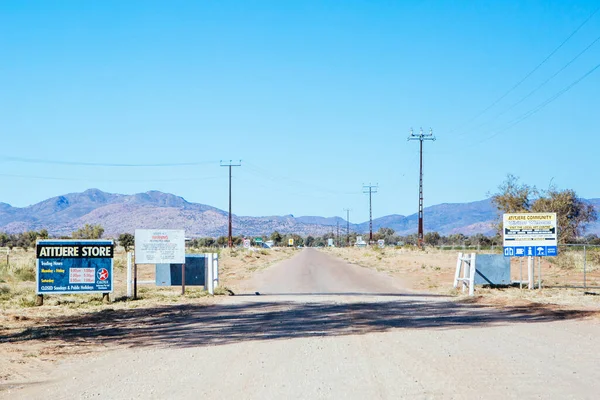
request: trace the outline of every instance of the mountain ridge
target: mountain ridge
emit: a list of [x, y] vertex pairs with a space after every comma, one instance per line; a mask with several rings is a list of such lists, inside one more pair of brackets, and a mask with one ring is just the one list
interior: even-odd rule
[[[53, 197], [26, 207], [14, 207], [6, 203], [0, 203], [0, 231], [10, 233], [46, 229], [51, 235], [67, 235], [86, 224], [102, 224], [107, 237], [144, 228], [185, 229], [188, 236], [195, 237], [227, 235], [228, 213], [210, 205], [189, 202], [182, 197], [154, 190], [130, 195], [109, 193], [96, 189], [88, 189], [83, 192], [73, 193]], [[490, 199], [464, 203], [443, 203], [425, 208], [425, 230], [438, 232], [444, 235], [459, 233], [470, 235], [478, 233], [489, 235], [494, 234], [493, 224], [497, 218], [497, 212]], [[234, 233], [251, 236], [258, 235], [268, 235], [276, 230], [282, 233], [296, 233], [302, 235], [321, 235], [335, 231], [338, 225], [341, 232], [346, 232], [347, 221], [341, 217], [302, 216], [296, 217], [290, 214], [282, 216], [232, 216]], [[399, 236], [416, 233], [418, 224], [418, 213], [407, 216], [394, 214], [373, 219], [373, 230], [377, 231], [380, 227], [393, 228]], [[369, 221], [355, 224], [349, 223], [352, 232], [369, 233]], [[593, 223], [588, 226], [588, 233], [600, 233], [600, 223]], [[600, 209], [600, 199], [588, 199], [589, 203]]]

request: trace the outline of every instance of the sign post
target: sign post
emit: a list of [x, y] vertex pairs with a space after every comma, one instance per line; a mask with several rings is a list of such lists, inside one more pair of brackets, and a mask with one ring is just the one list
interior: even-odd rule
[[[529, 289], [533, 289], [534, 283], [535, 263], [533, 257], [557, 256], [558, 252], [557, 239], [557, 218], [556, 213], [520, 213], [516, 214], [503, 214], [503, 248], [505, 257], [528, 257], [528, 269]], [[541, 288], [541, 258], [539, 264], [538, 288]]]
[[134, 299], [137, 299], [137, 264], [182, 264], [182, 295], [185, 295], [185, 234], [184, 230], [154, 229], [135, 229], [135, 243], [134, 290]]

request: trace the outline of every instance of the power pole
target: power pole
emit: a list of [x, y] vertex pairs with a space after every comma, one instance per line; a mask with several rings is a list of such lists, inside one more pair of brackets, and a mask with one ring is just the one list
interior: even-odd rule
[[231, 248], [233, 247], [232, 236], [232, 184], [231, 186], [232, 178], [232, 167], [237, 167], [241, 166], [241, 159], [236, 165], [230, 159], [229, 163], [224, 163], [221, 160], [221, 167], [229, 167], [229, 207], [228, 230], [228, 247]]
[[340, 240], [339, 242], [340, 235], [339, 224], [339, 220], [335, 221], [337, 222], [337, 234], [336, 243], [339, 248], [340, 246]]
[[347, 225], [346, 234], [347, 238], [346, 243], [348, 248], [350, 246], [349, 231], [349, 212], [352, 210], [348, 209], [345, 209], [343, 210], [347, 212]]
[[370, 224], [369, 223], [370, 231], [370, 244], [373, 240], [372, 218], [372, 195], [373, 193], [377, 193], [378, 186], [369, 184], [370, 185], [363, 185], [363, 193], [367, 193], [369, 194]]
[[419, 140], [420, 144], [420, 163], [419, 186], [419, 198], [418, 231], [418, 246], [422, 248], [424, 240], [423, 215], [423, 141], [427, 140], [436, 141], [431, 128], [428, 134], [424, 134], [422, 127], [419, 134], [416, 134], [415, 135], [411, 127], [410, 134], [407, 140]]

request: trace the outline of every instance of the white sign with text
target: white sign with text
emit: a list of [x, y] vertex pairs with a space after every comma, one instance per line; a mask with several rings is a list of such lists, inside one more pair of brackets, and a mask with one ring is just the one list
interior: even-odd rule
[[136, 264], [185, 264], [185, 234], [184, 230], [157, 229], [135, 229], [135, 260]]

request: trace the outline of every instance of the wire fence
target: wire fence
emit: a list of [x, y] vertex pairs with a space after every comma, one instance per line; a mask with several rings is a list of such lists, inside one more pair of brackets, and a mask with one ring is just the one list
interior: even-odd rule
[[[547, 288], [569, 288], [600, 289], [600, 245], [582, 244], [564, 244], [558, 246], [558, 255], [553, 257], [534, 257], [535, 288], [540, 285]], [[511, 279], [513, 283], [527, 285], [528, 273], [528, 257], [511, 257]], [[440, 250], [468, 253], [474, 252], [480, 254], [502, 254], [503, 246], [479, 246], [446, 245], [435, 247]]]

